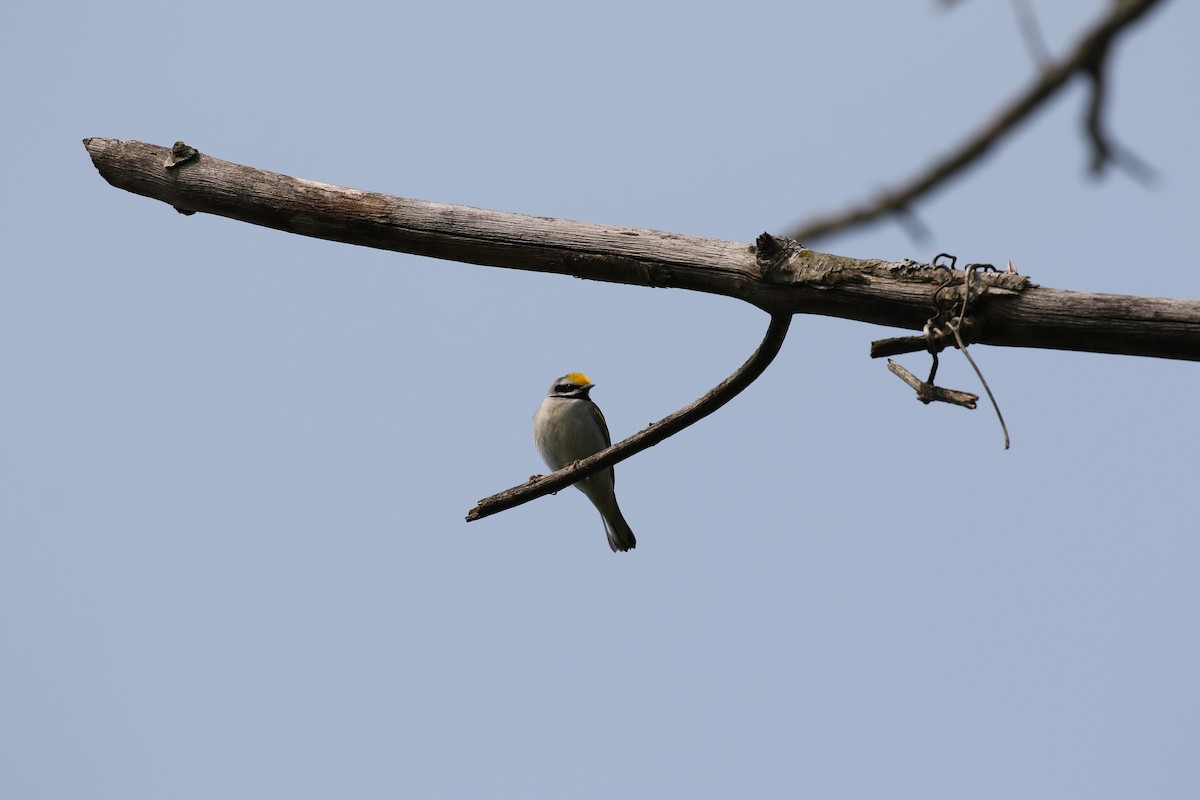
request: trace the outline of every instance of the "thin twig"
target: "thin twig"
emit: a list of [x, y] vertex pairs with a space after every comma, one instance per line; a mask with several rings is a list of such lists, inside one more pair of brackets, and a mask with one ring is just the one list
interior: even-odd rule
[[1143, 186], [1152, 185], [1158, 177], [1157, 171], [1150, 165], [1127, 148], [1116, 142], [1106, 129], [1103, 120], [1108, 94], [1107, 70], [1108, 60], [1105, 52], [1099, 52], [1086, 68], [1091, 86], [1090, 96], [1085, 115], [1084, 125], [1092, 151], [1090, 170], [1094, 176], [1101, 176], [1109, 166], [1115, 166], [1124, 170], [1130, 177]]
[[933, 402], [944, 402], [965, 407], [969, 409], [975, 409], [978, 401], [978, 396], [972, 393], [944, 388], [922, 381], [897, 362], [889, 359], [887, 363], [888, 369], [916, 391], [917, 399], [926, 404]]
[[1076, 73], [1093, 74], [1097, 56], [1107, 56], [1110, 43], [1132, 23], [1161, 2], [1161, 0], [1124, 0], [1111, 3], [1108, 13], [1083, 35], [1071, 53], [1059, 61], [1050, 61], [1028, 88], [961, 144], [911, 179], [864, 202], [842, 211], [816, 217], [798, 225], [788, 236], [807, 243], [836, 231], [842, 231], [899, 213], [910, 213], [915, 201], [939, 187], [967, 167], [977, 162], [983, 155], [1062, 88]]
[[1019, 30], [1031, 58], [1039, 67], [1043, 67], [1050, 62], [1051, 56], [1040, 29], [1030, 0], [1012, 0], [1012, 6]]
[[888, 357], [927, 350], [929, 346], [929, 336], [924, 335], [893, 337], [872, 341], [870, 347], [870, 358]]
[[719, 409], [756, 380], [776, 356], [784, 340], [792, 318], [790, 313], [773, 314], [763, 341], [753, 354], [740, 368], [710, 391], [689, 405], [618, 443], [549, 475], [534, 478], [527, 482], [484, 499], [468, 512], [467, 521], [474, 521], [560, 490], [657, 444]]
[[959, 334], [957, 322], [951, 322], [949, 326], [959, 344], [959, 349], [967, 359], [983, 386], [995, 411], [1002, 429], [1006, 450], [1010, 448], [1010, 437], [1004, 419], [992, 392], [982, 373], [969, 353], [966, 345]]

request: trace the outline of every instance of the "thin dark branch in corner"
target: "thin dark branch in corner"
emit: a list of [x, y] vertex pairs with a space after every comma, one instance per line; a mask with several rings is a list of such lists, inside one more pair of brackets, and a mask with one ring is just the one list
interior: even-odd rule
[[[883, 217], [909, 212], [914, 203], [974, 163], [1061, 89], [1077, 73], [1091, 76], [1094, 88], [1100, 85], [1101, 63], [1111, 51], [1110, 45], [1118, 35], [1162, 0], [1120, 0], [1111, 3], [1108, 13], [1083, 35], [1073, 50], [1060, 61], [1048, 61], [1033, 84], [957, 147], [911, 179], [862, 203], [839, 212], [816, 217], [798, 225], [788, 236], [806, 243], [829, 234], [877, 221]], [[1134, 157], [1120, 150], [1119, 164], [1133, 172], [1139, 163]], [[1107, 146], [1110, 139], [1092, 135], [1092, 114], [1089, 110], [1088, 134], [1093, 146], [1098, 142]], [[1100, 101], [1094, 91], [1092, 100], [1098, 125]]]
[[792, 317], [790, 313], [772, 314], [765, 337], [751, 357], [735, 372], [707, 393], [689, 405], [620, 442], [587, 458], [576, 462], [550, 475], [537, 477], [525, 483], [481, 500], [467, 515], [466, 521], [474, 521], [560, 490], [653, 446], [716, 411], [745, 389], [759, 377], [776, 356], [786, 336]]

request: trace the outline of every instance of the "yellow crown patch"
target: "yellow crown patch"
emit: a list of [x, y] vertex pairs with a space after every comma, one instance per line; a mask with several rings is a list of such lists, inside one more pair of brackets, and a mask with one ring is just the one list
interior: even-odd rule
[[590, 379], [584, 374], [579, 372], [572, 372], [564, 376], [566, 380], [579, 385], [591, 384]]

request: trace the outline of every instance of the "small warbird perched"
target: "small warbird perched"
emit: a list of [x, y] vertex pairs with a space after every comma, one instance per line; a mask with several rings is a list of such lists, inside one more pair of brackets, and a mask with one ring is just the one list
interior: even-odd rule
[[[576, 372], [567, 374], [555, 381], [533, 418], [533, 429], [536, 446], [550, 469], [556, 471], [571, 463], [582, 459], [610, 446], [611, 439], [604, 417], [589, 395], [592, 384], [585, 374]], [[612, 467], [594, 474], [574, 485], [587, 496], [600, 513], [612, 551], [628, 551], [636, 546], [635, 536], [623, 517], [615, 496], [615, 474]]]

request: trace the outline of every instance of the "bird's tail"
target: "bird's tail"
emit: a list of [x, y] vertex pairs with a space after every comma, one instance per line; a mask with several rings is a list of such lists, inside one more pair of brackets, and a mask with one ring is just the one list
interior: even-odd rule
[[614, 503], [610, 512], [603, 515], [604, 524], [610, 548], [615, 552], [622, 552], [636, 548], [636, 537], [621, 513], [619, 507]]

